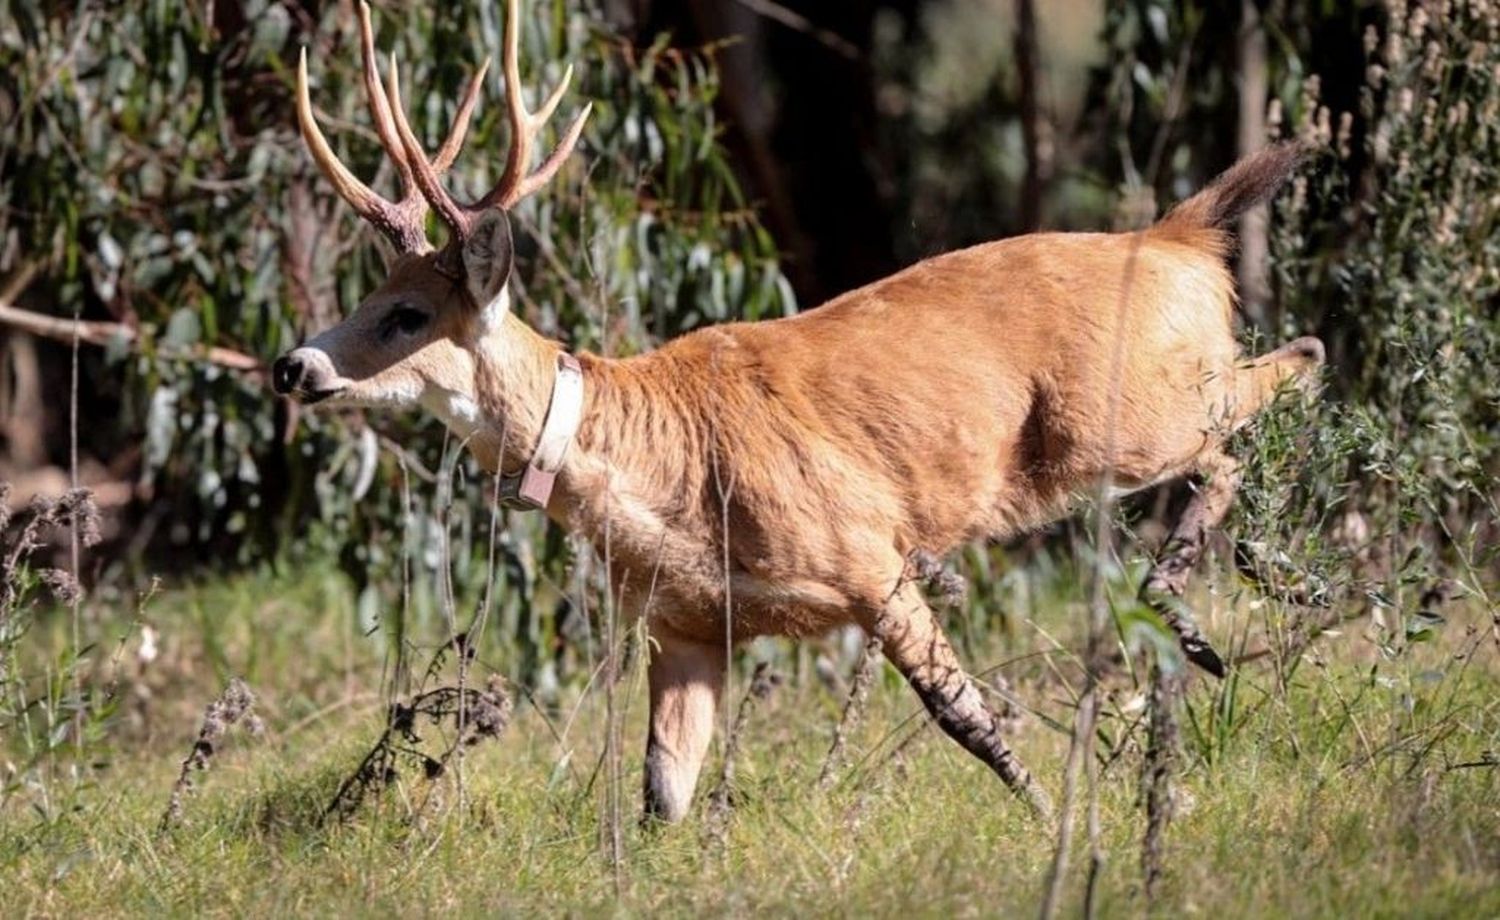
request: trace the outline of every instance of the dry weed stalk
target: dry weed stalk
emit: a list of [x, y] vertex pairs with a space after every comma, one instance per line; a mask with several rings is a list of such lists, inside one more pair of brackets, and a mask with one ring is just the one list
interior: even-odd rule
[[[868, 806], [878, 792], [887, 787], [890, 779], [904, 780], [908, 772], [907, 752], [924, 733], [928, 725], [932, 724], [930, 718], [924, 714], [919, 718], [915, 727], [881, 760], [865, 768], [857, 785], [855, 798], [843, 815], [843, 826], [848, 834], [856, 834], [862, 826]], [[900, 727], [887, 736], [891, 738]]]
[[945, 569], [942, 560], [928, 551], [918, 548], [909, 553], [906, 559], [907, 563], [901, 584], [916, 582], [923, 584], [931, 595], [946, 607], [957, 607], [963, 603], [967, 594], [967, 582], [958, 573]]
[[1150, 700], [1149, 744], [1142, 768], [1147, 823], [1142, 843], [1141, 863], [1144, 881], [1144, 892], [1148, 905], [1154, 900], [1157, 885], [1164, 871], [1163, 849], [1165, 833], [1174, 813], [1175, 793], [1173, 780], [1179, 752], [1179, 727], [1177, 719], [1177, 704], [1183, 689], [1182, 675], [1153, 667]]
[[[80, 548], [94, 546], [101, 541], [100, 517], [94, 495], [89, 489], [72, 488], [55, 500], [38, 494], [30, 501], [11, 537], [0, 550], [0, 725], [28, 737], [27, 761], [23, 767], [7, 764], [8, 779], [0, 785], [0, 803], [24, 786], [39, 792], [37, 804], [44, 814], [52, 814], [51, 789], [53, 780], [77, 781], [87, 738], [109, 710], [118, 686], [113, 680], [98, 688], [85, 685], [84, 674], [95, 662], [87, 661], [77, 626], [84, 592], [76, 575]], [[41, 676], [47, 691], [40, 699], [31, 695], [19, 650], [34, 621], [38, 585], [73, 613], [72, 640], [62, 666]], [[37, 555], [69, 547], [72, 565], [70, 570], [35, 564]], [[0, 534], [10, 529], [15, 516], [10, 511], [11, 485], [0, 482]], [[72, 762], [66, 765], [58, 760], [63, 739], [71, 749]], [[34, 719], [47, 735], [32, 734]], [[28, 780], [18, 784], [17, 777], [24, 772]]]
[[838, 772], [844, 765], [847, 737], [859, 723], [868, 700], [869, 692], [878, 670], [882, 652], [882, 642], [878, 637], [870, 636], [867, 641], [831, 744], [824, 761], [817, 782], [818, 788], [825, 791], [833, 785]]
[[[353, 774], [344, 781], [324, 811], [324, 821], [331, 815], [344, 820], [355, 813], [368, 795], [387, 786], [399, 777], [398, 765], [403, 758], [420, 766], [423, 778], [431, 782], [446, 774], [451, 761], [465, 749], [487, 739], [498, 739], [510, 723], [513, 705], [503, 677], [492, 675], [483, 689], [443, 686], [419, 693], [407, 703], [396, 702], [389, 708], [385, 730]], [[455, 731], [446, 747], [435, 756], [421, 749], [422, 739], [417, 727], [424, 721], [434, 726], [452, 725]]]
[[246, 683], [240, 678], [234, 678], [219, 696], [206, 707], [198, 735], [188, 754], [183, 760], [166, 809], [160, 821], [158, 832], [163, 834], [181, 822], [186, 797], [194, 788], [193, 773], [208, 769], [215, 754], [230, 728], [239, 723], [254, 737], [263, 733], [263, 724], [254, 711], [255, 697]]
[[[29, 627], [31, 575], [61, 604], [74, 605], [82, 600], [83, 588], [73, 573], [59, 568], [30, 566], [32, 557], [48, 546], [48, 537], [63, 529], [75, 534], [79, 545], [91, 547], [101, 541], [100, 515], [92, 492], [86, 488], [70, 489], [55, 501], [37, 494], [28, 504], [25, 521], [8, 547], [0, 555], [0, 688], [14, 678], [12, 653]], [[9, 504], [12, 486], [0, 481], [0, 534], [13, 523]]]
[[769, 662], [760, 662], [756, 666], [750, 683], [742, 700], [726, 742], [720, 777], [708, 800], [707, 825], [709, 837], [721, 846], [726, 842], [728, 819], [733, 807], [732, 791], [741, 739], [749, 718], [758, 702], [768, 699], [783, 678], [772, 670]]
[[[1087, 764], [1086, 797], [1090, 860], [1084, 899], [1086, 916], [1092, 916], [1096, 885], [1102, 866], [1096, 765], [1094, 761], [1095, 729], [1099, 703], [1099, 677], [1104, 661], [1105, 636], [1109, 614], [1103, 561], [1112, 550], [1111, 507], [1112, 466], [1108, 466], [1099, 484], [1094, 541], [1096, 563], [1087, 621], [1087, 644], [1084, 658], [1085, 684], [1077, 705], [1065, 768], [1061, 811], [1057, 817], [1054, 849], [1040, 912], [1041, 920], [1049, 920], [1056, 915], [1066, 877], [1073, 831], [1073, 813], [1080, 769]], [[1111, 388], [1106, 429], [1106, 456], [1114, 456], [1122, 390], [1119, 384], [1124, 363], [1124, 336], [1116, 336], [1110, 363]], [[1127, 257], [1119, 304], [1116, 310], [1114, 329], [1123, 329], [1140, 243], [1137, 235]]]
[[[33, 554], [46, 546], [45, 537], [50, 530], [75, 530], [82, 546], [91, 547], [101, 541], [101, 518], [92, 492], [86, 488], [70, 489], [55, 501], [40, 495], [33, 497], [27, 509], [28, 518], [8, 550], [0, 558], [0, 626], [14, 613], [25, 587], [22, 571]], [[81, 596], [81, 587], [72, 573], [59, 569], [43, 568], [36, 571], [38, 578], [60, 602], [70, 603]], [[10, 483], [0, 483], [0, 532], [9, 526], [11, 515], [9, 509]]]

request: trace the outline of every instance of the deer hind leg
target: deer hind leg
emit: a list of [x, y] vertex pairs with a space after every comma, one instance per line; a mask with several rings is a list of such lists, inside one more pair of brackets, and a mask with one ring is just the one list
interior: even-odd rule
[[[1180, 600], [1186, 591], [1187, 579], [1205, 550], [1209, 531], [1218, 526], [1227, 514], [1239, 482], [1238, 464], [1216, 448], [1196, 460], [1196, 490], [1180, 514], [1161, 553], [1148, 574], [1141, 591], [1142, 599], [1152, 606], [1179, 637], [1179, 642], [1188, 659], [1218, 677], [1225, 676], [1225, 665]], [[1316, 337], [1302, 337], [1236, 368], [1230, 430], [1244, 424], [1274, 399], [1281, 386], [1290, 379], [1307, 386], [1312, 384], [1324, 360], [1324, 347]]]
[[715, 715], [724, 684], [727, 659], [723, 645], [694, 642], [669, 633], [652, 632], [648, 678], [650, 700], [649, 729], [644, 778], [644, 818], [676, 823], [687, 813], [714, 730]]
[[1177, 634], [1181, 648], [1188, 659], [1218, 677], [1226, 675], [1224, 664], [1181, 601], [1191, 572], [1203, 554], [1210, 531], [1221, 523], [1232, 503], [1239, 480], [1237, 462], [1223, 453], [1215, 452], [1200, 459], [1197, 465], [1198, 475], [1194, 493], [1179, 515], [1163, 548], [1142, 585], [1141, 596]]
[[910, 683], [935, 721], [945, 733], [991, 769], [1041, 816], [1050, 817], [1051, 805], [1048, 796], [1008, 746], [1001, 732], [1002, 719], [984, 700], [973, 678], [963, 670], [935, 615], [914, 584], [903, 584], [863, 626], [882, 641], [883, 652]]

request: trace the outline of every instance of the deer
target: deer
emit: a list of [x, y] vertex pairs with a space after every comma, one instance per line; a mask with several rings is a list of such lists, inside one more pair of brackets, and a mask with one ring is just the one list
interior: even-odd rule
[[[1321, 341], [1307, 336], [1250, 359], [1240, 355], [1235, 332], [1236, 290], [1227, 265], [1236, 218], [1271, 197], [1306, 158], [1296, 144], [1272, 145], [1246, 157], [1146, 229], [1117, 233], [1033, 233], [937, 255], [812, 309], [776, 319], [710, 325], [625, 359], [572, 351], [532, 329], [512, 307], [513, 236], [507, 212], [550, 182], [577, 145], [591, 107], [584, 104], [535, 171], [533, 146], [569, 87], [571, 68], [533, 113], [524, 103], [518, 63], [519, 1], [509, 0], [502, 55], [510, 146], [498, 183], [472, 204], [455, 199], [442, 180], [462, 146], [489, 60], [466, 87], [445, 141], [430, 158], [407, 122], [394, 55], [382, 87], [367, 5], [359, 7], [364, 80], [375, 130], [402, 189], [396, 201], [379, 195], [342, 165], [322, 133], [310, 102], [306, 49], [296, 69], [296, 111], [302, 137], [316, 165], [342, 198], [395, 247], [387, 278], [345, 318], [274, 361], [274, 392], [306, 405], [419, 409], [440, 418], [496, 480], [509, 508], [536, 511], [589, 542], [605, 557], [622, 614], [646, 628], [649, 711], [643, 773], [644, 820], [675, 822], [687, 815], [712, 738], [734, 645], [758, 636], [814, 637], [853, 623], [875, 639], [939, 727], [1041, 815], [1050, 812], [1049, 794], [1011, 748], [1004, 721], [963, 666], [908, 565], [916, 552], [941, 558], [971, 540], [1003, 540], [1063, 518], [1105, 483], [1117, 494], [1188, 479], [1195, 487], [1140, 590], [1160, 608], [1190, 660], [1221, 677], [1226, 666], [1180, 600], [1207, 540], [1233, 503], [1238, 466], [1224, 445], [1284, 388], [1314, 382], [1325, 357]], [[429, 208], [448, 230], [440, 250], [424, 232]]]

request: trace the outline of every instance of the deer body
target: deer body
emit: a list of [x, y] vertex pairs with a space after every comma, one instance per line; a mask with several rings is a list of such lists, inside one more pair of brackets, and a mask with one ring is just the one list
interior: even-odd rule
[[[725, 577], [735, 598], [736, 635], [805, 634], [853, 620], [857, 607], [888, 595], [907, 555], [917, 548], [940, 555], [975, 537], [1004, 538], [1065, 515], [1079, 495], [1094, 493], [1107, 469], [1122, 487], [1140, 487], [1184, 473], [1231, 417], [1237, 373], [1228, 275], [1217, 255], [1146, 237], [1136, 253], [1135, 282], [1125, 291], [1131, 236], [1051, 234], [1027, 237], [940, 256], [794, 318], [700, 329], [645, 355], [617, 361], [585, 355], [586, 410], [549, 512], [560, 524], [609, 542], [616, 568], [647, 582], [659, 568], [657, 594], [677, 594], [697, 610], [680, 624], [685, 633], [722, 639]], [[535, 378], [524, 384], [502, 370], [480, 376], [482, 413], [497, 439], [508, 418], [535, 417], [551, 385], [549, 350], [558, 347], [526, 333], [518, 322], [510, 330], [541, 356], [525, 363]], [[1122, 298], [1125, 306], [1117, 421], [1111, 446], [1111, 357]], [[507, 469], [519, 466], [535, 434], [518, 425], [508, 438]]]
[[[1148, 233], [1143, 235], [1039, 234], [939, 256], [794, 318], [700, 329], [645, 355], [616, 361], [585, 354], [586, 412], [548, 513], [560, 524], [609, 544], [619, 576], [656, 583], [656, 607], [669, 597], [692, 609], [676, 627], [700, 639], [722, 638], [725, 576], [735, 603], [735, 635], [804, 635], [854, 620], [860, 605], [888, 595], [903, 560], [915, 549], [940, 555], [975, 537], [1004, 538], [1064, 516], [1079, 496], [1094, 493], [1106, 471], [1126, 490], [1190, 473], [1201, 454], [1215, 450], [1244, 399], [1254, 400], [1296, 364], [1241, 369], [1232, 333], [1232, 284], [1218, 254]], [[481, 373], [479, 401], [494, 441], [512, 418], [505, 468], [516, 469], [534, 438], [538, 406], [545, 405], [555, 346], [516, 321], [506, 331], [536, 353], [520, 373]], [[1110, 361], [1118, 350], [1118, 398]], [[493, 469], [499, 456], [479, 448]]]
[[[708, 745], [727, 663], [726, 643], [766, 634], [803, 636], [855, 622], [877, 637], [944, 730], [1043, 810], [1047, 798], [1005, 745], [997, 719], [961, 667], [906, 568], [913, 551], [941, 556], [967, 540], [1006, 537], [1060, 517], [1107, 479], [1125, 491], [1188, 475], [1205, 479], [1146, 586], [1159, 594], [1181, 594], [1187, 572], [1232, 497], [1234, 466], [1221, 450], [1226, 434], [1250, 418], [1284, 379], [1308, 376], [1323, 359], [1317, 340], [1303, 339], [1251, 362], [1240, 361], [1233, 336], [1233, 283], [1224, 263], [1225, 229], [1242, 210], [1272, 194], [1297, 163], [1297, 152], [1283, 146], [1249, 158], [1152, 228], [1134, 234], [1037, 234], [938, 256], [793, 318], [703, 328], [632, 359], [580, 355], [584, 394], [581, 421], [545, 508], [552, 520], [591, 539], [612, 566], [613, 585], [628, 615], [645, 617], [653, 640], [646, 810], [672, 821], [685, 814]], [[528, 464], [546, 419], [561, 347], [534, 332], [509, 310], [510, 239], [502, 208], [541, 183], [527, 177], [523, 140], [500, 188], [474, 207], [456, 205], [437, 181], [449, 144], [429, 163], [405, 125], [393, 70], [390, 89], [371, 109], [398, 167], [454, 230], [454, 242], [435, 254], [398, 212], [422, 205], [412, 194], [395, 206], [358, 187], [347, 195], [405, 251], [386, 282], [350, 318], [277, 362], [276, 387], [306, 401], [426, 407], [454, 428], [488, 470], [511, 472]], [[1189, 620], [1173, 617], [1190, 656], [1216, 671], [1223, 667]], [[320, 165], [345, 189], [307, 106], [303, 71], [303, 127]], [[513, 3], [505, 58], [514, 125], [535, 126], [516, 100]], [[367, 10], [363, 14], [367, 74], [374, 74]], [[556, 168], [572, 143], [567, 138], [541, 172]]]

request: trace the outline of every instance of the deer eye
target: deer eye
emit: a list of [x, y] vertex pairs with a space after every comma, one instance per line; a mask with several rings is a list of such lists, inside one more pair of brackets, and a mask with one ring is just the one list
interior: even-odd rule
[[388, 312], [382, 320], [380, 332], [382, 340], [388, 340], [397, 332], [410, 335], [415, 333], [424, 327], [429, 321], [429, 315], [423, 311], [406, 305], [399, 305]]

